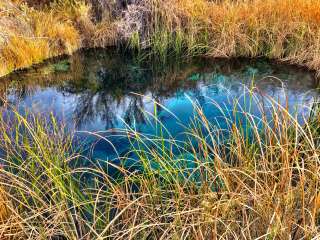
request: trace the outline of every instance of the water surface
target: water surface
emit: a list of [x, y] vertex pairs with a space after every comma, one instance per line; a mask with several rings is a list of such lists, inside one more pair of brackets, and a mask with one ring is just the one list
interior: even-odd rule
[[[240, 104], [245, 110], [248, 106], [248, 99], [245, 90], [254, 86], [259, 98], [255, 101], [264, 101], [265, 96], [269, 96], [275, 99], [282, 105], [287, 107], [291, 113], [297, 113], [300, 120], [308, 116], [310, 107], [318, 96], [313, 73], [296, 67], [283, 65], [263, 60], [223, 60], [195, 59], [188, 62], [184, 62], [173, 59], [163, 66], [151, 61], [142, 61], [129, 55], [120, 54], [110, 50], [92, 50], [78, 53], [65, 59], [52, 61], [25, 71], [18, 72], [0, 80], [0, 93], [2, 98], [12, 105], [19, 106], [19, 110], [22, 114], [26, 111], [48, 116], [52, 113], [60, 121], [64, 122], [68, 129], [83, 132], [101, 132], [112, 129], [131, 127], [142, 133], [152, 134], [156, 133], [155, 122], [146, 113], [157, 114], [158, 118], [168, 130], [172, 137], [181, 140], [185, 139], [183, 133], [192, 120], [195, 112], [193, 106], [194, 102], [201, 107], [211, 123], [216, 124], [223, 128], [224, 123], [223, 115], [217, 105], [222, 106], [225, 111], [232, 110], [236, 99], [240, 99]], [[96, 143], [92, 152], [94, 157], [104, 159], [110, 159], [115, 157], [114, 149], [107, 142], [101, 142]], [[109, 138], [120, 153], [128, 151], [128, 141], [124, 138]], [[95, 137], [80, 133], [89, 143], [97, 140]], [[253, 103], [249, 110], [254, 114], [259, 114], [258, 106]], [[6, 104], [1, 107], [6, 109]]]

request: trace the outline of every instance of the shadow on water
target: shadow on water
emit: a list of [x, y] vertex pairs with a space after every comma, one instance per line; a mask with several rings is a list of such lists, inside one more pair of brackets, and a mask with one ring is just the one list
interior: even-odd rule
[[[60, 121], [64, 122], [68, 129], [77, 131], [79, 141], [88, 143], [86, 151], [90, 158], [108, 160], [117, 158], [114, 148], [123, 156], [128, 150], [129, 143], [126, 137], [116, 136], [118, 129], [129, 127], [146, 134], [156, 134], [155, 121], [146, 113], [157, 114], [157, 118], [163, 123], [172, 137], [177, 140], [184, 140], [185, 126], [189, 125], [194, 114], [193, 102], [200, 106], [210, 122], [215, 122], [223, 129], [222, 112], [215, 105], [223, 106], [224, 110], [229, 111], [234, 107], [234, 99], [242, 99], [240, 105], [246, 108], [245, 88], [250, 88], [254, 82], [255, 90], [262, 97], [258, 99], [263, 102], [263, 96], [267, 95], [279, 100], [280, 104], [287, 105], [290, 112], [297, 111], [301, 119], [309, 113], [309, 108], [304, 106], [310, 106], [318, 95], [314, 74], [303, 69], [291, 66], [282, 65], [264, 60], [247, 60], [243, 59], [231, 60], [212, 60], [200, 58], [186, 62], [173, 59], [164, 66], [160, 66], [155, 62], [142, 62], [132, 56], [123, 54], [110, 50], [97, 50], [79, 52], [68, 58], [53, 61], [40, 65], [28, 70], [14, 73], [0, 80], [0, 94], [10, 105], [17, 106], [22, 114], [26, 111], [47, 116], [51, 113]], [[86, 132], [94, 132], [108, 138], [113, 143], [103, 141], [95, 135]], [[252, 106], [251, 113], [258, 113], [259, 109]], [[4, 101], [1, 107], [5, 109]]]

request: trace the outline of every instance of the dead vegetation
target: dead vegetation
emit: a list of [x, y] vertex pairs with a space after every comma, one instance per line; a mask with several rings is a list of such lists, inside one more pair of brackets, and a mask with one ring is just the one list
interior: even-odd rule
[[145, 49], [153, 55], [162, 59], [171, 54], [184, 54], [185, 56], [204, 55], [215, 57], [266, 57], [306, 66], [311, 69], [320, 70], [320, 4], [319, 0], [286, 0], [282, 1], [274, 0], [233, 1], [229, 0], [219, 1], [193, 0], [143, 0], [119, 1], [93, 0], [89, 1], [71, 0], [50, 0], [40, 3], [34, 0], [20, 1], [3, 0], [0, 4], [0, 76], [17, 69], [26, 67], [50, 57], [62, 54], [70, 54], [79, 48], [102, 47], [126, 44], [132, 48]]
[[[19, 132], [18, 128], [7, 128], [8, 121], [0, 120], [0, 147], [7, 152], [6, 158], [1, 160], [4, 166], [0, 171], [0, 183], [6, 191], [1, 192], [0, 208], [4, 221], [0, 226], [0, 239], [7, 239], [190, 239], [202, 240], [211, 239], [315, 239], [319, 239], [319, 185], [320, 179], [319, 162], [319, 113], [316, 107], [312, 110], [313, 115], [306, 124], [300, 125], [296, 117], [288, 113], [288, 109], [280, 106], [274, 99], [269, 98], [272, 114], [272, 121], [263, 114], [258, 120], [250, 111], [243, 111], [234, 106], [240, 120], [247, 121], [249, 125], [243, 125], [228, 121], [226, 128], [218, 128], [207, 119], [199, 105], [194, 102], [194, 126], [186, 129], [187, 140], [180, 143], [171, 138], [147, 135], [128, 129], [118, 132], [136, 143], [132, 148], [142, 165], [141, 171], [130, 171], [124, 166], [132, 160], [129, 154], [122, 157], [123, 165], [116, 166], [117, 171], [123, 174], [121, 178], [116, 178], [106, 172], [102, 164], [94, 162], [89, 166], [69, 167], [74, 163], [82, 160], [80, 154], [72, 150], [73, 135], [66, 134], [53, 118], [50, 123], [31, 115], [33, 121], [28, 120], [17, 113], [14, 119], [17, 125], [24, 128], [25, 132]], [[251, 91], [253, 104], [263, 108], [263, 104]], [[7, 215], [7, 199], [10, 200], [10, 215]], [[245, 131], [252, 131], [252, 140], [246, 136]], [[180, 144], [179, 154], [172, 152]], [[106, 162], [107, 165], [114, 166], [113, 162]], [[213, 103], [213, 107], [221, 108]]]
[[1, 31], [0, 42], [0, 58], [1, 62], [0, 67], [0, 75], [3, 75], [17, 69], [29, 66], [51, 57], [63, 54], [70, 54], [80, 47], [80, 35], [70, 21], [63, 20], [52, 11], [43, 12], [30, 8], [23, 4], [19, 6], [7, 1], [0, 3], [0, 27]]

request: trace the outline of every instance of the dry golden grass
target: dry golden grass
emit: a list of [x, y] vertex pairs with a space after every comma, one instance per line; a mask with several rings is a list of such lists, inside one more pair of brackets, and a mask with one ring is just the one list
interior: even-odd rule
[[162, 0], [162, 14], [167, 18], [162, 18], [167, 20], [162, 22], [168, 30], [174, 32], [184, 32], [184, 44], [190, 49], [199, 46], [205, 46], [205, 54], [215, 57], [236, 57], [240, 56], [251, 57], [265, 56], [265, 57], [283, 60], [293, 63], [305, 65], [313, 69], [320, 69], [320, 0], [257, 0], [229, 1], [227, 0], [215, 2], [211, 2], [203, 0], [178, 0], [170, 1]]
[[139, 47], [148, 49], [156, 55], [164, 57], [171, 51], [191, 56], [200, 54], [215, 57], [258, 57], [262, 56], [305, 66], [319, 71], [320, 67], [320, 0], [244, 0], [240, 1], [224, 0], [220, 1], [192, 0], [144, 0], [125, 9], [116, 9], [117, 4], [108, 5], [102, 14], [103, 18], [97, 22], [92, 10], [94, 6], [82, 1], [57, 1], [42, 9], [35, 10], [28, 6], [22, 1], [16, 1], [14, 5], [10, 0], [6, 0], [0, 3], [0, 56], [1, 60], [0, 75], [3, 75], [15, 69], [25, 67], [50, 57], [62, 54], [69, 54], [81, 47], [103, 47], [126, 42], [135, 48]]
[[9, 203], [7, 198], [5, 194], [3, 189], [0, 189], [0, 224], [2, 224], [8, 219], [9, 215], [9, 210], [8, 205]]
[[[81, 166], [71, 168], [72, 163], [82, 161], [77, 152], [72, 151], [72, 138], [60, 126], [33, 117], [31, 122], [17, 114], [14, 121], [25, 130], [22, 134], [16, 127], [8, 130], [7, 121], [0, 121], [0, 146], [8, 153], [6, 159], [2, 159], [5, 167], [0, 170], [0, 183], [8, 187], [7, 197], [12, 201], [13, 217], [6, 224], [0, 225], [0, 237], [12, 236], [16, 239], [118, 239], [253, 239], [319, 239], [319, 186], [320, 180], [319, 113], [316, 108], [313, 116], [306, 124], [300, 125], [296, 117], [289, 114], [287, 109], [280, 106], [274, 99], [268, 98], [271, 104], [272, 120], [263, 115], [259, 117], [236, 107], [231, 115], [248, 122], [253, 135], [251, 140], [246, 137], [246, 127], [230, 120], [223, 130], [208, 121], [200, 106], [194, 103], [194, 125], [186, 128], [187, 140], [179, 144], [172, 138], [164, 139], [158, 136], [144, 135], [131, 129], [124, 129], [118, 131], [136, 143], [131, 148], [137, 155], [142, 171], [129, 171], [123, 166], [131, 157], [123, 156], [123, 165], [116, 168], [124, 175], [120, 178], [108, 175], [105, 167], [94, 162], [87, 167]], [[263, 110], [263, 103], [256, 98], [255, 92], [248, 92], [252, 94], [253, 103]], [[179, 155], [172, 151], [180, 145]], [[263, 125], [257, 128], [257, 122]], [[213, 103], [213, 107], [221, 107]], [[229, 136], [224, 135], [228, 131]]]
[[[72, 239], [319, 239], [320, 178], [319, 113], [315, 106], [314, 117], [302, 125], [273, 99], [269, 99], [272, 104], [272, 124], [262, 115], [260, 120], [263, 128], [258, 128], [251, 114], [235, 108], [248, 121], [255, 141], [248, 140], [242, 125], [229, 124], [225, 130], [230, 134], [228, 139], [206, 119], [200, 107], [195, 105], [195, 125], [185, 131], [197, 143], [185, 142], [181, 155], [177, 156], [171, 151], [178, 144], [172, 139], [150, 138], [132, 130], [123, 130], [123, 135], [151, 148], [133, 149], [144, 164], [142, 172], [128, 172], [126, 168], [118, 167], [124, 177], [116, 181], [100, 166], [69, 168], [71, 163], [79, 160], [78, 154], [72, 151], [72, 136], [66, 135], [60, 126], [52, 127], [35, 118], [31, 123], [16, 113], [17, 124], [25, 129], [24, 135], [16, 128], [9, 129], [4, 120], [0, 120], [0, 147], [9, 153], [4, 161], [6, 168], [0, 170], [0, 183], [9, 185], [10, 193], [0, 192], [0, 220], [7, 217], [6, 198], [12, 200], [16, 221], [1, 225], [0, 233], [22, 239], [46, 239], [61, 236]], [[306, 66], [320, 71], [320, 0], [247, 0], [239, 1], [171, 0], [144, 0], [140, 9], [147, 12], [132, 11], [134, 21], [142, 14], [150, 24], [138, 34], [133, 32], [130, 41], [164, 55], [170, 51], [182, 51], [189, 55], [202, 54], [214, 57], [256, 57], [263, 56]], [[9, 3], [0, 2], [0, 75], [59, 54], [70, 53], [82, 46], [103, 46], [117, 43], [122, 30], [117, 27], [122, 19], [104, 19], [98, 23], [92, 23], [88, 6], [65, 8], [57, 6], [53, 9], [34, 10], [19, 2], [18, 9]], [[81, 177], [90, 175], [95, 179], [93, 184], [86, 185]], [[7, 231], [16, 227], [18, 221], [21, 230], [12, 233]], [[255, 105], [265, 109], [256, 97]], [[139, 191], [132, 189], [131, 186], [139, 186]], [[153, 167], [154, 162], [158, 168]]]
[[70, 54], [79, 48], [81, 43], [79, 34], [70, 21], [63, 20], [52, 11], [40, 11], [29, 8], [23, 4], [18, 6], [8, 1], [0, 3], [0, 28], [1, 32], [0, 37], [0, 76], [8, 73], [16, 69], [27, 67], [33, 64], [38, 63], [48, 58], [63, 54]]

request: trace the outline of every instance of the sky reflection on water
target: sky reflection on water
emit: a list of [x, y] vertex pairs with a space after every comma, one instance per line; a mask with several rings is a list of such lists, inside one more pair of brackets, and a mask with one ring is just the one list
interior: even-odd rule
[[[173, 137], [179, 140], [183, 140], [184, 127], [189, 125], [194, 115], [193, 103], [196, 102], [202, 109], [210, 122], [223, 126], [224, 122], [221, 111], [216, 105], [221, 106], [227, 112], [233, 109], [235, 99], [239, 99], [240, 106], [247, 108], [249, 104], [246, 89], [251, 88], [252, 82], [255, 87], [256, 101], [264, 101], [267, 109], [269, 102], [264, 100], [266, 96], [270, 96], [284, 106], [288, 104], [290, 113], [297, 112], [300, 120], [308, 116], [309, 108], [318, 96], [313, 73], [290, 66], [285, 66], [263, 60], [219, 60], [195, 59], [190, 62], [173, 62], [161, 67], [149, 62], [142, 62], [130, 56], [125, 56], [111, 51], [97, 50], [78, 53], [68, 58], [39, 66], [29, 70], [12, 74], [0, 80], [0, 93], [10, 104], [19, 106], [20, 112], [29, 111], [47, 116], [52, 112], [57, 119], [64, 122], [67, 127], [79, 131], [103, 131], [113, 128], [122, 128], [129, 126], [141, 132], [148, 134], [155, 134], [155, 123], [145, 112], [153, 114], [156, 108], [158, 117]], [[94, 154], [102, 158], [114, 157], [113, 150], [108, 144], [99, 142], [95, 145]], [[119, 152], [124, 152], [128, 147], [128, 141], [123, 138], [114, 138], [113, 143]], [[251, 112], [259, 116], [258, 106], [253, 102]], [[165, 107], [155, 106], [155, 101]], [[90, 142], [95, 139], [87, 136]]]

